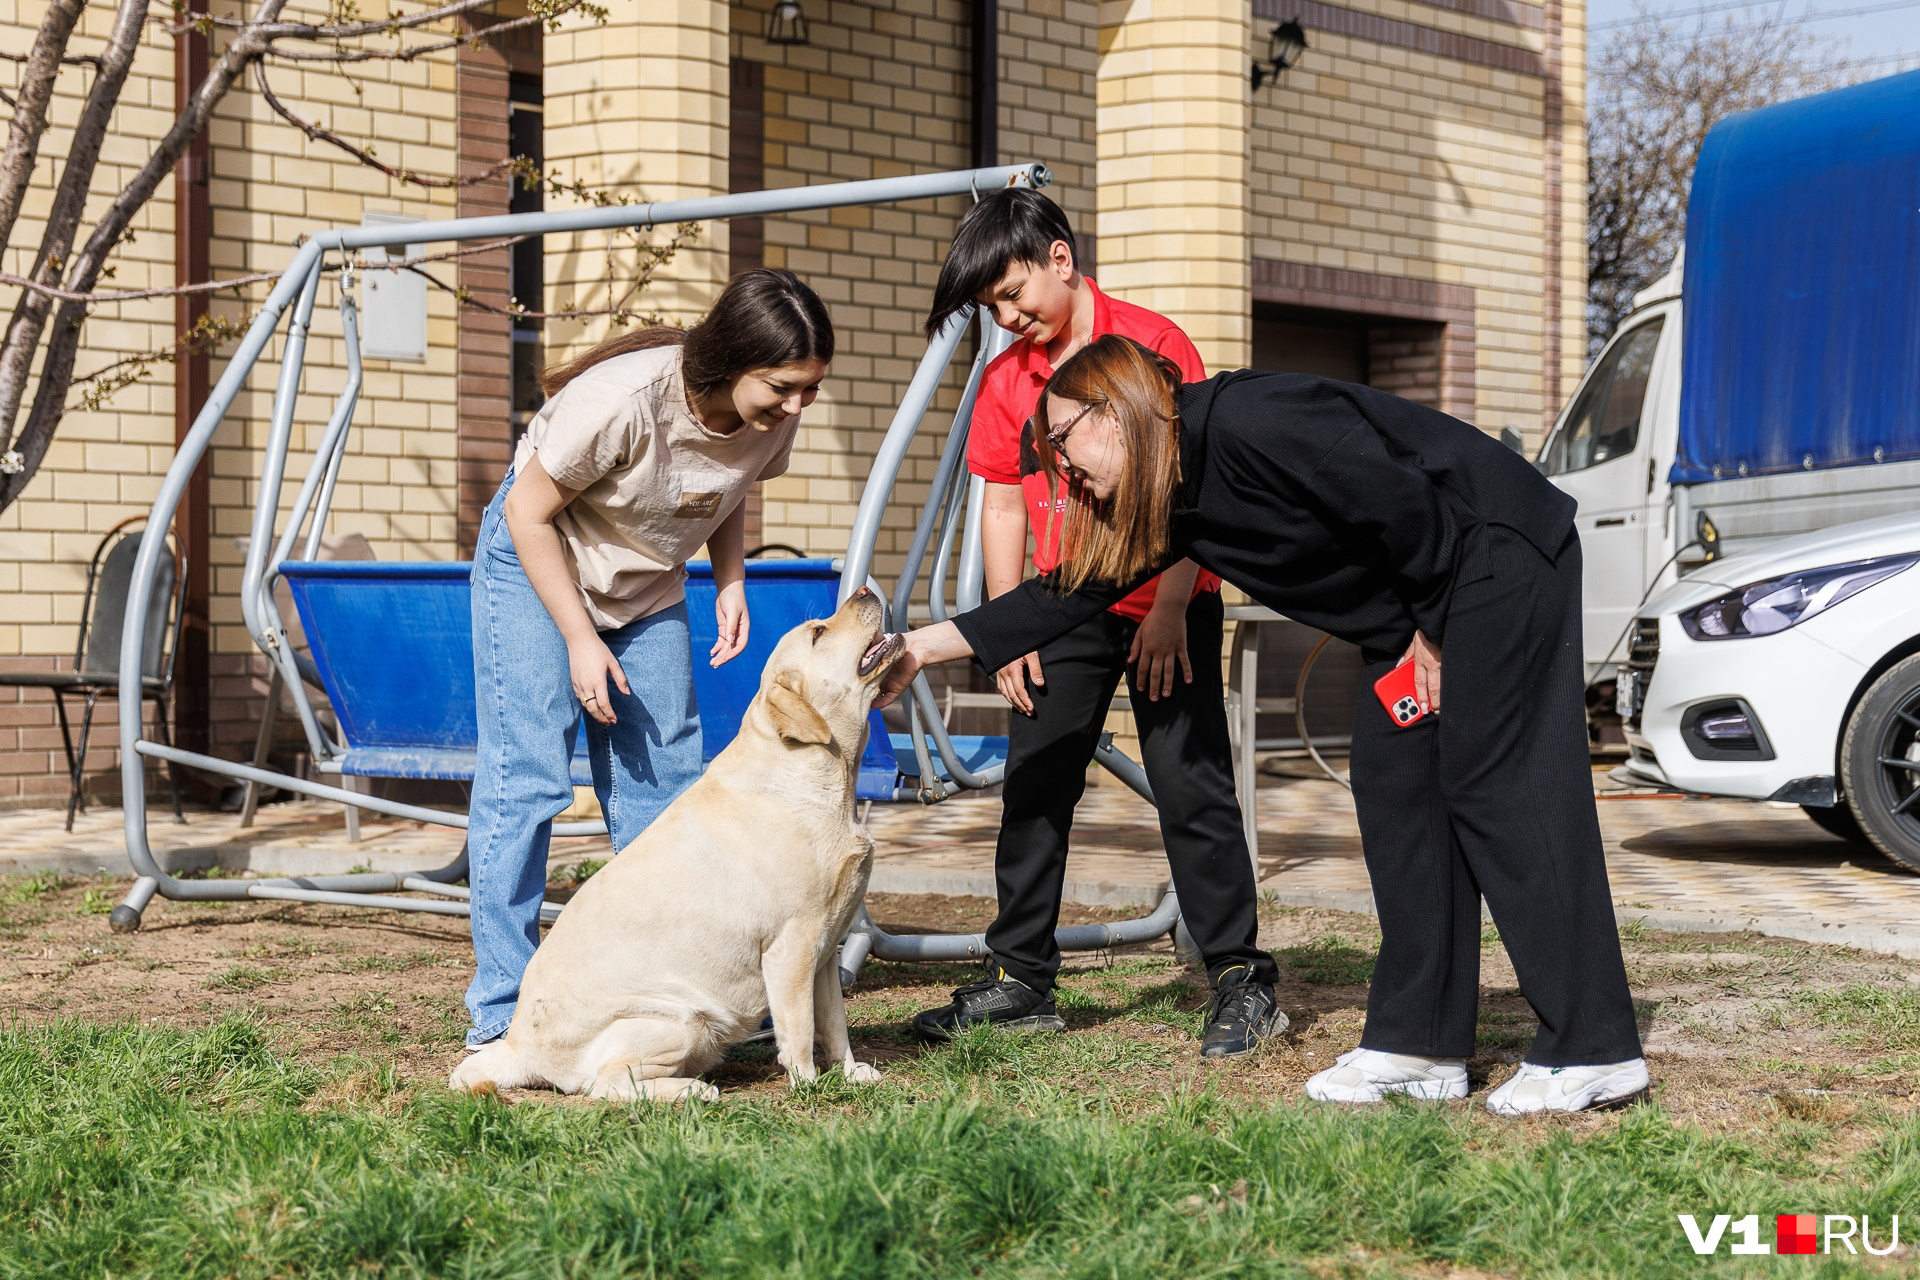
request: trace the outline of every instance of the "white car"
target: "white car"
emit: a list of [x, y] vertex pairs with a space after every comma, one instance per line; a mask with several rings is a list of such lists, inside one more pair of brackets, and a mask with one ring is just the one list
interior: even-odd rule
[[1798, 803], [1823, 828], [1851, 839], [1863, 838], [1908, 867], [1920, 870], [1920, 566], [1920, 514], [1903, 514], [1831, 527], [1709, 563], [1659, 593], [1637, 612], [1619, 701], [1631, 755], [1619, 776], [1688, 792]]

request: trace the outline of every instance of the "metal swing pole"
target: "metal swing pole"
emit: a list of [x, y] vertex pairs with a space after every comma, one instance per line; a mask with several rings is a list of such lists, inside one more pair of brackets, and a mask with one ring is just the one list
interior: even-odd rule
[[[290, 308], [293, 313], [275, 399], [242, 592], [242, 608], [251, 634], [263, 641], [302, 713], [302, 723], [319, 756], [331, 751], [304, 696], [300, 670], [270, 596], [272, 572], [291, 546], [319, 476], [318, 504], [307, 546], [317, 548], [354, 409], [344, 392], [331, 423], [341, 431], [323, 465], [317, 456], [287, 538], [276, 547], [273, 536], [307, 334], [325, 254], [369, 248], [640, 227], [962, 195], [1018, 183], [1039, 187], [1051, 182], [1046, 166], [1035, 163], [657, 203], [323, 231], [304, 240], [227, 364], [161, 482], [135, 559], [122, 638], [121, 679], [124, 687], [137, 687], [150, 600], [167, 529], [215, 432]], [[176, 900], [270, 898], [465, 913], [464, 903], [359, 895], [399, 889], [450, 894], [442, 882], [461, 864], [401, 881], [383, 873], [261, 881], [188, 881], [169, 875], [159, 866], [148, 840], [143, 761], [150, 756], [243, 780], [266, 783], [400, 817], [464, 827], [465, 816], [393, 802], [143, 740], [138, 708], [129, 716], [123, 701], [119, 723], [125, 839], [137, 882], [110, 919], [115, 930], [131, 931], [156, 891]], [[583, 834], [601, 824], [556, 824], [555, 834]]]
[[[905, 624], [906, 610], [936, 527], [940, 527], [939, 549], [930, 574], [934, 620], [945, 620], [945, 571], [966, 496], [957, 589], [961, 611], [979, 605], [984, 578], [979, 527], [985, 486], [963, 466], [972, 412], [985, 365], [1012, 340], [983, 316], [981, 343], [896, 587], [892, 614]], [[889, 426], [864, 488], [850, 536], [839, 598], [843, 599], [868, 578], [885, 510], [914, 437], [974, 310], [970, 307], [950, 318], [929, 348]], [[1004, 764], [975, 773], [963, 767], [924, 673], [915, 676], [907, 706], [923, 802], [932, 803], [965, 790], [985, 789], [1003, 780]], [[961, 961], [983, 959], [988, 953], [984, 935], [893, 935], [880, 928], [862, 905], [843, 943], [839, 964], [842, 986], [852, 986], [868, 957], [902, 961]], [[1149, 941], [1181, 928], [1178, 897], [1170, 886], [1153, 912], [1143, 918], [1107, 925], [1071, 926], [1056, 929], [1056, 942], [1062, 951], [1089, 951]], [[1094, 755], [1100, 764], [1151, 804], [1155, 800], [1143, 769], [1103, 738]], [[925, 742], [930, 735], [949, 779], [940, 780]]]

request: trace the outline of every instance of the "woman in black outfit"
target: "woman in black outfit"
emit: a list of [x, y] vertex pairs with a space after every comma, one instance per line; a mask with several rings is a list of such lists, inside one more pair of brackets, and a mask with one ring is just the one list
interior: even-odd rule
[[[1280, 613], [1360, 645], [1367, 663], [1350, 752], [1355, 800], [1383, 936], [1361, 1046], [1307, 1083], [1309, 1097], [1364, 1103], [1394, 1092], [1435, 1099], [1465, 1097], [1475, 1030], [1483, 895], [1541, 1026], [1523, 1065], [1486, 1103], [1499, 1114], [1583, 1110], [1641, 1094], [1648, 1082], [1621, 956], [1591, 786], [1584, 717], [1579, 544], [1572, 525], [1575, 505], [1514, 452], [1457, 419], [1382, 392], [1311, 376], [1235, 371], [1184, 386], [1171, 363], [1129, 339], [1110, 334], [1063, 363], [1043, 394], [1034, 439], [1049, 477], [1068, 491], [1061, 567], [949, 622], [913, 632], [882, 696], [889, 700], [922, 665], [970, 655], [991, 671], [1073, 629], [1170, 563], [1187, 556]], [[1410, 658], [1421, 706], [1440, 712], [1443, 649], [1446, 711], [1400, 729], [1373, 695], [1372, 682]]]

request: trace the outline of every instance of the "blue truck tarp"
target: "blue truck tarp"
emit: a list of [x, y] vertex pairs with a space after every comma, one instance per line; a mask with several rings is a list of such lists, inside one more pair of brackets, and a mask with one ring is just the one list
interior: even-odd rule
[[1683, 283], [1684, 353], [1679, 439], [1671, 480], [1680, 484], [1920, 457], [1920, 72], [1912, 72], [1731, 117], [1708, 133], [1690, 191]]

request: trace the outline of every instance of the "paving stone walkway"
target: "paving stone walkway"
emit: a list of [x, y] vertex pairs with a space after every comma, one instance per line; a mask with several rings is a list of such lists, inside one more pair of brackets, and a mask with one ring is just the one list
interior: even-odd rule
[[[1820, 830], [1797, 809], [1735, 801], [1682, 799], [1611, 791], [1603, 780], [1598, 803], [1618, 915], [1653, 927], [1694, 931], [1742, 930], [1920, 957], [1920, 876]], [[359, 868], [415, 871], [445, 864], [459, 849], [459, 831], [363, 817], [361, 842], [347, 842], [338, 806], [303, 802], [266, 807], [250, 830], [239, 828], [237, 816], [191, 812], [185, 827], [156, 811], [149, 839], [169, 870], [221, 868], [231, 875], [335, 874]], [[1285, 904], [1368, 911], [1372, 905], [1350, 798], [1345, 790], [1287, 761], [1288, 776], [1264, 776], [1259, 794], [1261, 889]], [[875, 891], [993, 895], [992, 858], [1001, 805], [989, 796], [954, 798], [930, 809], [911, 805], [876, 807], [869, 820], [878, 846], [873, 882]], [[1148, 906], [1164, 891], [1168, 877], [1155, 817], [1148, 805], [1109, 779], [1089, 790], [1078, 811], [1067, 877], [1068, 899], [1092, 905]], [[119, 811], [95, 809], [81, 816], [71, 836], [61, 830], [61, 814], [48, 810], [0, 811], [0, 870], [128, 875]], [[554, 857], [561, 862], [609, 855], [602, 839], [556, 840]]]

